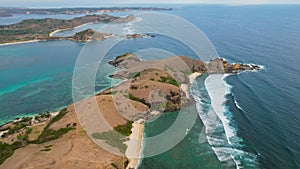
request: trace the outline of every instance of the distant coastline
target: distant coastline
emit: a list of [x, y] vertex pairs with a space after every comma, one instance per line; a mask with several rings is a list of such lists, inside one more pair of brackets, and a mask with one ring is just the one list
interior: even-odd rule
[[39, 42], [42, 40], [31, 40], [27, 41], [23, 41], [13, 42], [4, 43], [0, 44], [0, 46], [14, 45], [28, 43]]
[[98, 8], [86, 7], [82, 7], [78, 8], [48, 8], [50, 9], [45, 8], [41, 9], [37, 8], [0, 8], [0, 17], [9, 17], [14, 15], [12, 14], [24, 14], [28, 15], [33, 14], [47, 15], [62, 14], [72, 15], [79, 14], [83, 14], [104, 13], [124, 12], [137, 11], [168, 11], [173, 10], [172, 8], [168, 8], [148, 7], [102, 7]]
[[18, 23], [10, 25], [6, 25], [0, 26], [0, 44], [10, 44], [10, 43], [14, 44], [17, 42], [26, 42], [36, 40], [54, 40], [62, 38], [62, 39], [65, 37], [53, 37], [52, 35], [56, 32], [60, 30], [68, 30], [77, 28], [86, 24], [92, 23], [96, 23], [100, 22], [107, 23], [114, 22], [118, 23], [129, 22], [135, 19], [134, 15], [129, 15], [125, 17], [120, 17], [112, 16], [105, 14], [97, 15], [88, 15], [71, 19], [72, 20], [50, 19], [52, 18], [38, 19], [32, 19], [24, 20]]

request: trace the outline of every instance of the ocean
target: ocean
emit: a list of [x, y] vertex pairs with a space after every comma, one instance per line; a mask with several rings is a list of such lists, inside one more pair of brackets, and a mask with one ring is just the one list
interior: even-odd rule
[[[289, 169], [300, 168], [300, 110], [300, 86], [300, 67], [300, 6], [296, 5], [221, 6], [213, 5], [175, 5], [174, 11], [166, 12], [183, 18], [189, 21], [205, 33], [215, 47], [220, 57], [224, 57], [230, 62], [252, 63], [262, 65], [265, 69], [255, 72], [247, 72], [236, 75], [222, 75], [200, 76], [190, 90], [197, 102], [188, 111], [198, 114], [196, 122], [182, 141], [170, 150], [156, 156], [144, 158], [139, 167], [143, 169], [154, 168], [246, 168]], [[50, 41], [4, 46], [0, 46], [0, 120], [1, 124], [18, 117], [46, 111], [56, 111], [72, 102], [72, 74], [76, 60], [84, 44], [67, 41]], [[98, 72], [94, 91], [105, 89], [111, 84], [111, 79], [107, 75], [116, 70], [105, 62], [125, 52], [131, 52], [139, 54], [143, 60], [168, 57], [170, 53], [162, 51], [168, 51], [176, 55], [185, 55], [196, 58], [195, 53], [178, 41], [158, 34], [155, 38], [148, 38], [124, 41], [115, 46], [105, 57], [102, 65]], [[146, 124], [144, 136], [150, 137], [167, 129], [178, 117], [177, 112], [163, 114], [157, 119]], [[205, 142], [200, 142], [199, 138], [203, 129], [206, 131]], [[154, 145], [144, 144], [144, 153]], [[149, 47], [156, 49], [156, 53], [151, 50], [140, 51]], [[84, 27], [100, 28], [97, 24]], [[214, 121], [206, 120], [208, 115], [213, 117]], [[0, 24], [7, 24], [7, 20], [0, 20]], [[67, 31], [59, 34], [72, 34]], [[212, 128], [213, 123], [218, 125]]]

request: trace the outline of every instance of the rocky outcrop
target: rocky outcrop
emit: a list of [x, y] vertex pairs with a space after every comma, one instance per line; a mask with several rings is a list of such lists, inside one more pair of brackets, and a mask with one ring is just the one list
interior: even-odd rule
[[247, 71], [258, 70], [262, 68], [257, 65], [251, 64], [242, 64], [236, 63], [232, 64], [228, 63], [225, 59], [221, 58], [217, 58], [212, 60], [207, 64], [207, 73], [210, 74], [222, 74], [226, 73], [231, 74], [235, 74], [239, 73], [243, 71]]
[[[205, 74], [212, 74], [237, 73], [243, 71], [260, 69], [260, 67], [255, 65], [239, 64], [229, 64], [224, 58], [217, 58], [209, 61], [208, 63], [183, 56], [177, 56], [159, 60], [151, 60], [141, 61], [135, 54], [126, 53], [123, 55], [118, 56], [113, 60], [108, 63], [120, 69], [112, 75], [110, 77], [114, 78], [127, 79], [125, 82], [120, 84], [109, 91], [109, 93], [121, 93], [129, 99], [143, 104], [148, 107], [150, 112], [154, 111], [167, 112], [179, 110], [182, 106], [189, 105], [193, 100], [188, 97], [186, 93], [182, 92], [180, 85], [190, 85], [189, 75], [194, 72]], [[145, 121], [151, 117], [151, 113], [147, 113], [143, 115]]]
[[193, 72], [201, 72], [199, 73], [205, 72], [207, 68], [206, 67], [206, 66], [203, 61], [199, 60], [194, 60], [196, 59], [189, 58], [185, 56], [180, 56], [180, 60], [181, 58], [190, 69]]
[[210, 74], [217, 74], [217, 73], [221, 74], [225, 72], [224, 67], [224, 63], [223, 59], [219, 58], [218, 58], [211, 60], [207, 65], [207, 73]]
[[115, 36], [113, 34], [109, 34], [98, 32], [92, 29], [86, 29], [86, 30], [79, 32], [74, 35], [70, 37], [68, 37], [75, 41], [81, 42], [85, 42], [89, 40], [103, 40], [109, 37]]
[[253, 64], [241, 64], [235, 63], [237, 64], [229, 64], [226, 66], [225, 73], [231, 73], [236, 74], [240, 72], [245, 71], [259, 70], [262, 68], [258, 66]]
[[131, 14], [132, 15], [129, 15], [125, 17], [120, 18], [114, 21], [116, 23], [129, 22], [134, 20], [135, 18], [135, 16]]
[[137, 56], [130, 53], [125, 53], [125, 54], [117, 56], [114, 60], [110, 61], [109, 60], [109, 64], [110, 64], [121, 69], [125, 68], [129, 68], [130, 66], [131, 65], [132, 65], [137, 62], [140, 62], [140, 60]]
[[126, 39], [138, 39], [146, 37], [150, 37], [153, 38], [156, 36], [152, 34], [141, 34], [137, 33], [135, 34], [130, 34], [126, 35]]

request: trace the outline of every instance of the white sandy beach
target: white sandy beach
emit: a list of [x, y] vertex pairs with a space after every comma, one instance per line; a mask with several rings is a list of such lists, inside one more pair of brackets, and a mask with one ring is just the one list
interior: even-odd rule
[[191, 85], [193, 83], [195, 79], [201, 75], [201, 73], [195, 72], [196, 73], [191, 73], [193, 74], [189, 75], [189, 80]]
[[201, 75], [201, 73], [195, 72], [196, 73], [192, 73], [190, 76], [189, 74], [189, 83], [191, 84], [181, 84], [181, 86], [180, 86], [182, 91], [185, 93], [187, 98], [190, 99], [189, 89], [190, 85], [194, 82], [195, 79]]
[[29, 43], [38, 42], [41, 40], [29, 40], [31, 41], [27, 41], [13, 42], [0, 44], [0, 46], [13, 45], [18, 44]]
[[130, 140], [126, 142], [127, 146], [128, 146], [126, 150], [125, 154], [129, 160], [129, 163], [126, 169], [130, 169], [132, 168], [136, 169], [138, 166], [140, 162], [142, 152], [143, 142], [144, 124], [142, 120], [140, 120], [133, 123], [132, 132], [132, 133], [130, 136]]
[[66, 29], [59, 29], [57, 30], [56, 30], [50, 33], [49, 36], [52, 37], [53, 37], [54, 34], [64, 30]]
[[55, 36], [53, 35], [61, 31], [73, 30], [81, 27], [87, 25], [95, 23], [99, 23], [97, 22], [89, 22], [75, 27], [74, 28], [60, 29], [54, 31], [49, 34], [50, 38], [51, 37]]

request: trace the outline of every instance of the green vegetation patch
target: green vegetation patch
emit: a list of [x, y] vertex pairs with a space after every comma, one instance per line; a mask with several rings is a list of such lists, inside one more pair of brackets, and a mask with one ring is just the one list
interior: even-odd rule
[[125, 54], [117, 56], [115, 59], [116, 60], [124, 57], [132, 53], [125, 53]]
[[136, 73], [133, 77], [134, 78], [140, 77], [140, 72]]
[[128, 95], [124, 95], [124, 97], [126, 97], [130, 99], [131, 100], [139, 102], [144, 104], [148, 106], [148, 107], [151, 106], [147, 103], [146, 102], [144, 98], [141, 99], [134, 96], [135, 95], [130, 94]]
[[[105, 95], [114, 95], [118, 93], [118, 91], [112, 91], [103, 93]], [[101, 95], [102, 95], [102, 93], [98, 94]]]
[[39, 151], [46, 151], [44, 152], [51, 151], [51, 148], [45, 148]]
[[116, 164], [112, 162], [111, 165], [113, 167], [116, 169], [120, 169], [119, 168]]
[[40, 113], [34, 117], [36, 118], [34, 119], [39, 120], [45, 118], [50, 118], [51, 116], [50, 112], [46, 112], [42, 113]]
[[128, 78], [132, 79], [130, 78], [135, 78], [140, 77], [141, 73], [140, 75], [140, 72], [136, 72], [134, 73], [130, 73], [128, 76]]
[[113, 92], [110, 92], [107, 94], [114, 95], [118, 93], [118, 91], [111, 91]]
[[69, 132], [70, 131], [75, 129], [74, 124], [73, 127], [67, 127], [56, 130], [50, 129], [50, 125], [58, 121], [63, 118], [66, 114], [67, 112], [67, 108], [64, 108], [49, 122], [42, 132], [38, 137], [38, 139], [30, 142], [29, 143], [37, 144], [41, 144], [46, 142], [60, 138], [63, 135]]
[[121, 153], [125, 153], [127, 146], [124, 142], [128, 140], [125, 136], [119, 133], [114, 130], [111, 131], [99, 133], [93, 133], [92, 136], [93, 138], [98, 139], [104, 140], [106, 143], [110, 145], [119, 149]]
[[2, 137], [6, 137], [7, 136], [15, 133], [18, 132], [26, 127], [31, 125], [31, 123], [32, 117], [24, 117], [20, 120], [21, 121], [15, 122], [13, 127], [8, 129], [8, 132], [4, 133], [2, 136]]
[[44, 146], [44, 149], [40, 150], [41, 151], [47, 151], [45, 152], [50, 151], [51, 151], [51, 147], [54, 145], [47, 145], [49, 146]]
[[13, 155], [14, 151], [19, 148], [22, 147], [22, 143], [20, 142], [14, 142], [14, 143], [10, 145], [10, 144], [0, 142], [0, 164], [1, 164], [8, 158]]
[[[73, 127], [70, 127], [62, 128], [58, 130], [49, 129], [49, 126], [55, 122], [59, 121], [67, 112], [65, 108], [60, 111], [58, 115], [54, 117], [44, 129], [42, 133], [39, 136], [37, 140], [32, 141], [28, 141], [28, 135], [32, 130], [31, 128], [27, 128], [24, 135], [19, 134], [17, 137], [18, 141], [10, 145], [10, 144], [0, 142], [0, 164], [1, 164], [8, 158], [13, 155], [14, 151], [15, 150], [21, 147], [31, 143], [35, 144], [39, 144], [47, 142], [52, 140], [57, 139], [70, 131], [75, 129], [74, 125], [73, 123]], [[9, 132], [13, 133], [27, 126], [24, 123], [31, 121], [31, 118], [24, 118], [14, 126]], [[48, 145], [50, 146], [46, 146], [40, 151], [50, 151], [52, 146], [53, 145]]]
[[17, 124], [14, 126], [12, 127], [14, 128], [10, 128], [7, 133], [4, 133], [6, 134], [1, 137], [4, 137], [7, 135], [9, 135], [13, 134], [22, 129], [25, 127], [26, 127], [26, 125], [21, 123], [22, 124]]
[[170, 77], [161, 76], [160, 78], [161, 79], [157, 81], [163, 83], [168, 83], [173, 85], [179, 87], [180, 85], [176, 80]]
[[62, 128], [57, 130], [49, 129], [50, 128], [45, 128], [41, 134], [42, 135], [39, 135], [38, 139], [31, 142], [30, 143], [36, 144], [40, 144], [53, 140], [60, 138], [61, 136], [69, 132], [70, 131], [76, 129], [72, 127], [67, 128], [66, 126], [66, 128]]
[[168, 65], [164, 65], [164, 71], [166, 71], [171, 70], [172, 72], [176, 72], [176, 70], [170, 66]]
[[47, 128], [49, 128], [49, 126], [58, 121], [65, 116], [67, 112], [67, 108], [62, 109], [51, 121], [50, 121], [46, 127]]
[[128, 136], [133, 132], [131, 131], [132, 127], [133, 121], [128, 121], [127, 123], [123, 125], [119, 125], [115, 127], [114, 126], [114, 130], [115, 130], [121, 134], [126, 135], [124, 136]]

